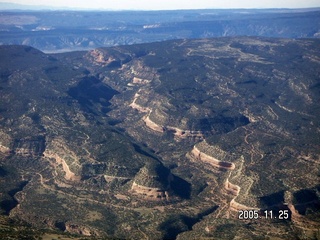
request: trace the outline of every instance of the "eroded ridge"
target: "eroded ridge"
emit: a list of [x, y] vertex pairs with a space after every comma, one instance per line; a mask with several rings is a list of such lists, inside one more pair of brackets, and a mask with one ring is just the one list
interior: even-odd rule
[[[233, 176], [232, 179], [236, 179], [240, 178], [242, 179], [243, 177], [237, 175], [241, 174], [241, 169], [236, 169], [236, 165], [235, 162], [239, 162], [242, 158], [235, 155], [232, 155], [222, 150], [218, 147], [209, 145], [205, 140], [197, 144], [196, 144], [188, 155], [193, 160], [200, 161], [210, 165], [211, 166], [216, 169], [224, 171], [225, 178], [223, 176], [224, 181], [223, 186], [223, 193], [227, 195], [232, 198], [229, 204], [229, 210], [233, 211], [237, 211], [241, 209], [258, 209], [256, 208], [247, 206], [243, 204], [236, 202], [236, 198], [240, 195], [241, 187], [238, 185], [230, 182], [230, 178], [232, 173], [236, 170], [236, 176]], [[238, 167], [242, 168], [242, 163]]]
[[142, 106], [135, 102], [138, 100], [138, 99], [140, 95], [139, 93], [136, 93], [134, 97], [134, 100], [133, 101], [129, 106], [133, 108], [134, 109], [138, 110], [140, 112], [145, 112], [147, 113], [151, 111], [151, 109], [147, 107]]
[[[226, 153], [220, 149], [213, 147], [206, 143], [206, 141], [204, 141], [200, 143], [196, 145], [195, 145], [190, 153], [191, 156], [196, 159], [209, 164], [214, 167], [221, 169], [224, 169], [231, 170], [235, 169], [235, 164], [227, 161], [218, 160], [217, 158], [222, 159], [226, 158]], [[218, 157], [212, 157], [213, 154]], [[206, 153], [206, 152], [210, 152], [211, 153]]]
[[129, 106], [141, 112], [147, 112], [148, 114], [143, 117], [143, 120], [146, 126], [150, 129], [156, 132], [160, 133], [169, 132], [173, 133], [174, 137], [179, 138], [190, 138], [195, 137], [201, 139], [203, 138], [203, 133], [200, 131], [198, 131], [186, 130], [171, 126], [163, 126], [158, 124], [150, 119], [150, 114], [152, 113], [152, 109], [145, 107], [142, 106], [136, 103], [136, 101], [140, 94], [136, 94], [134, 100]]
[[159, 125], [151, 120], [150, 118], [150, 114], [152, 111], [151, 109], [150, 111], [147, 115], [143, 117], [143, 121], [145, 122], [146, 126], [152, 130], [160, 133], [164, 133], [165, 132], [165, 128], [163, 126]]
[[[138, 102], [141, 101], [140, 96], [141, 98], [140, 89], [135, 95], [133, 100], [131, 104], [129, 106], [132, 108], [137, 110], [142, 113], [148, 113], [142, 118], [146, 126], [150, 129], [156, 132], [161, 133], [169, 132], [173, 134], [176, 139], [193, 138], [199, 139], [203, 139], [203, 133], [202, 131], [192, 130], [183, 129], [173, 126], [162, 124], [160, 124], [151, 119], [151, 115], [155, 113], [155, 112], [159, 112], [158, 109], [153, 110], [155, 109], [149, 107], [140, 105]], [[167, 121], [164, 116], [163, 118], [164, 118], [162, 122], [166, 122]], [[160, 116], [156, 114], [159, 118]]]
[[81, 177], [79, 173], [81, 168], [78, 163], [78, 158], [76, 154], [66, 147], [66, 145], [63, 141], [59, 139], [54, 139], [49, 145], [48, 143], [48, 147], [43, 153], [44, 157], [48, 158], [49, 160], [53, 158], [55, 162], [50, 161], [52, 165], [56, 168], [57, 166], [62, 165], [62, 169], [64, 173], [64, 178], [67, 180], [76, 181], [80, 181]]
[[156, 123], [150, 119], [150, 113], [153, 111], [151, 110], [148, 115], [146, 115], [143, 119], [143, 120], [148, 128], [152, 129], [152, 130], [160, 133], [169, 132], [173, 133], [174, 137], [177, 138], [197, 138], [202, 139], [203, 137], [203, 133], [200, 131], [198, 131], [186, 130], [171, 126], [163, 126]]

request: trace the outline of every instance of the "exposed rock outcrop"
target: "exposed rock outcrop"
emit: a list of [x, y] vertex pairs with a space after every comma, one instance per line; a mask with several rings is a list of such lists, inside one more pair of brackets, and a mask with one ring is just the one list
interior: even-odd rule
[[44, 157], [46, 157], [50, 159], [55, 159], [55, 160], [58, 165], [62, 164], [62, 167], [65, 174], [65, 176], [64, 176], [66, 180], [72, 180], [76, 181], [80, 180], [80, 176], [76, 176], [74, 172], [71, 171], [68, 165], [64, 159], [59, 156], [59, 155], [48, 150], [44, 152]]
[[249, 206], [247, 206], [243, 204], [241, 204], [235, 201], [235, 199], [232, 199], [230, 202], [230, 210], [235, 211], [233, 212], [238, 212], [240, 210], [257, 210], [260, 208], [256, 208]]
[[177, 128], [178, 127], [168, 126], [162, 126], [156, 123], [150, 119], [150, 116], [151, 110], [150, 113], [143, 118], [144, 122], [145, 122], [146, 126], [155, 131], [161, 133], [168, 132], [172, 132], [175, 138], [195, 138], [202, 139], [203, 137], [203, 133], [200, 131], [185, 130]]
[[150, 112], [148, 115], [143, 118], [144, 122], [145, 122], [146, 126], [153, 130], [157, 132], [162, 133], [166, 130], [165, 129], [164, 127], [157, 124], [151, 120], [150, 119]]
[[173, 179], [173, 177], [169, 170], [157, 163], [148, 163], [142, 168], [140, 170], [137, 174], [132, 185], [131, 192], [138, 195], [143, 197], [149, 200], [167, 200], [170, 196], [169, 192], [171, 188], [170, 184]]
[[[245, 181], [245, 182], [249, 181], [247, 178], [242, 176], [240, 178], [241, 173], [240, 169], [237, 169], [235, 163], [241, 162], [242, 157], [228, 153], [224, 151], [218, 147], [209, 145], [206, 141], [202, 141], [194, 146], [194, 147], [191, 151], [187, 156], [191, 158], [191, 160], [201, 161], [215, 168], [223, 171], [223, 184], [222, 193], [232, 198], [229, 204], [229, 208], [233, 211], [237, 211], [245, 209], [257, 209], [259, 208], [246, 206], [245, 204], [238, 203], [236, 200], [239, 196], [241, 188], [238, 184], [231, 183], [229, 179], [234, 179], [236, 178], [238, 182]], [[236, 177], [231, 178], [232, 173], [236, 172]], [[238, 167], [243, 168], [240, 163]], [[245, 188], [245, 191], [249, 190]]]
[[10, 148], [3, 145], [0, 145], [0, 152], [6, 154], [10, 153]]
[[36, 157], [38, 156], [42, 156], [45, 149], [45, 138], [42, 136], [39, 136], [35, 137], [29, 137], [21, 139], [17, 139], [14, 141], [13, 148], [14, 153], [20, 155], [27, 157], [28, 156]]
[[135, 92], [134, 98], [132, 102], [129, 106], [133, 108], [134, 109], [138, 110], [139, 112], [148, 113], [152, 110], [149, 107], [141, 105], [142, 104], [136, 102], [141, 102], [141, 96], [143, 94], [139, 92], [141, 92], [141, 88], [136, 94]]
[[64, 173], [64, 178], [67, 180], [77, 181], [80, 180], [81, 172], [81, 167], [79, 164], [78, 155], [67, 147], [63, 140], [59, 139], [54, 139], [49, 143], [47, 148], [46, 149], [43, 154], [46, 158], [50, 159], [54, 159], [54, 162], [51, 161], [52, 165], [55, 167], [59, 166], [57, 165], [62, 165], [62, 170]]
[[135, 182], [134, 181], [131, 190], [132, 192], [144, 197], [145, 198], [149, 200], [165, 200], [169, 198], [169, 196], [168, 191], [164, 190], [165, 189], [147, 187], [140, 185]]
[[86, 56], [89, 60], [91, 62], [95, 65], [101, 66], [104, 67], [112, 67], [110, 68], [117, 67], [121, 67], [123, 63], [124, 64], [133, 59], [130, 55], [130, 53], [126, 52], [118, 51], [114, 49], [107, 49], [99, 48], [88, 52]]
[[233, 184], [229, 182], [229, 180], [228, 178], [225, 182], [224, 187], [227, 191], [230, 194], [234, 196], [238, 196], [240, 192], [240, 187], [237, 185]]
[[150, 83], [151, 80], [139, 78], [138, 77], [134, 77], [133, 79], [133, 83], [136, 84], [141, 84], [142, 85]]
[[203, 137], [203, 133], [200, 131], [185, 130], [177, 128], [178, 127], [167, 126], [169, 127], [166, 127], [167, 130], [173, 132], [174, 136], [178, 138], [193, 138], [202, 139]]
[[2, 131], [0, 131], [0, 152], [6, 154], [10, 153], [10, 146], [12, 142], [12, 138], [7, 134]]
[[[292, 193], [288, 191], [286, 191], [284, 195], [284, 201], [286, 206], [290, 211], [290, 213], [291, 221], [295, 223], [297, 227], [301, 228], [306, 229], [316, 230], [319, 231], [320, 225], [320, 223], [311, 220], [306, 216], [302, 214], [298, 211], [297, 207], [310, 204], [312, 202], [294, 204], [294, 198]], [[319, 207], [319, 197], [316, 198], [318, 199], [314, 199], [314, 203], [317, 203]], [[320, 208], [318, 207], [315, 209], [315, 212]]]
[[75, 234], [77, 234], [87, 236], [97, 235], [94, 231], [89, 228], [88, 227], [77, 224], [71, 223], [72, 222], [67, 222], [65, 225], [65, 230], [70, 233]]
[[[223, 169], [231, 170], [235, 169], [235, 164], [231, 162], [226, 161], [222, 161], [227, 157], [227, 153], [217, 147], [211, 146], [204, 141], [194, 146], [193, 150], [190, 152], [190, 156], [195, 159], [198, 160], [205, 162], [216, 168]], [[235, 156], [229, 156], [230, 160], [234, 159], [235, 161]]]

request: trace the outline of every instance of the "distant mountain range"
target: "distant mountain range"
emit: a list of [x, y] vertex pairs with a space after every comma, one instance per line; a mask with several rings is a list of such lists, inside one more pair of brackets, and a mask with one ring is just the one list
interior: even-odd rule
[[[0, 11], [7, 10], [18, 10], [22, 11], [27, 10], [37, 11], [48, 10], [75, 10], [76, 8], [61, 7], [57, 7], [44, 5], [30, 5], [20, 4], [5, 2], [0, 2]], [[80, 10], [79, 8], [78, 10]]]
[[[43, 5], [37, 5], [21, 4], [6, 2], [0, 2], [0, 11], [3, 10], [36, 10], [34, 11], [43, 10], [94, 10], [96, 9], [87, 9], [74, 7], [73, 8], [64, 6], [57, 7], [53, 6]], [[309, 8], [299, 9], [295, 8], [294, 10], [301, 11], [301, 10], [306, 11], [312, 11], [320, 8]], [[275, 10], [281, 11], [290, 9], [293, 10], [293, 8], [280, 8], [282, 9], [277, 9]], [[105, 10], [113, 10], [111, 9], [102, 9]], [[96, 10], [101, 11], [101, 9], [97, 9]]]
[[271, 9], [237, 10], [191, 10], [169, 11], [51, 11], [3, 11], [0, 17], [0, 44], [9, 44], [28, 45], [47, 52], [57, 52], [94, 49], [94, 48], [162, 41], [173, 39], [188, 39], [231, 36], [256, 36], [286, 38], [320, 38], [320, 9]]

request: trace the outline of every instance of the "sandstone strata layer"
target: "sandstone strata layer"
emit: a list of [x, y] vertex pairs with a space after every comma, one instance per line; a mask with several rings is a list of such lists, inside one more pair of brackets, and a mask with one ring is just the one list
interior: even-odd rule
[[132, 192], [146, 198], [146, 199], [153, 200], [164, 200], [168, 199], [169, 196], [168, 191], [158, 188], [154, 188], [143, 186], [140, 185], [135, 182], [133, 182], [131, 190]]
[[235, 164], [231, 162], [221, 160], [221, 159], [225, 159], [227, 154], [223, 151], [222, 150], [215, 147], [211, 146], [204, 141], [200, 143], [194, 146], [194, 147], [190, 153], [191, 156], [196, 159], [209, 164], [214, 167], [221, 169], [234, 170], [235, 168]]
[[[242, 188], [238, 185], [230, 182], [230, 178], [232, 173], [235, 171], [238, 173], [235, 175], [241, 175], [240, 169], [237, 169], [234, 162], [239, 162], [239, 157], [235, 155], [230, 154], [222, 150], [218, 147], [209, 145], [206, 141], [203, 141], [194, 146], [194, 147], [188, 155], [194, 160], [203, 162], [217, 169], [227, 171], [223, 174], [225, 175], [223, 185], [223, 193], [233, 198], [232, 199], [229, 204], [230, 210], [235, 211], [246, 209], [258, 209], [258, 208], [246, 206], [246, 205], [239, 203], [236, 200], [240, 194]], [[243, 180], [247, 178], [238, 176], [237, 179]], [[241, 166], [241, 164], [237, 167], [239, 168]]]

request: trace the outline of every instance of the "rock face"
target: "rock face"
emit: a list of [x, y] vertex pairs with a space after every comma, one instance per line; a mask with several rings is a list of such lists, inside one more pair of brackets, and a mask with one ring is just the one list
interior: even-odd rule
[[[234, 170], [235, 168], [235, 164], [224, 160], [225, 159], [227, 154], [219, 148], [211, 146], [204, 141], [194, 146], [193, 150], [190, 153], [191, 156], [197, 160], [199, 160], [209, 164], [214, 167], [220, 169]], [[233, 159], [232, 158], [228, 158], [229, 161]]]
[[43, 153], [45, 158], [49, 159], [51, 163], [55, 166], [61, 166], [62, 168], [63, 174], [65, 179], [68, 180], [76, 181], [80, 180], [81, 176], [81, 168], [82, 168], [79, 163], [79, 158], [78, 154], [70, 149], [64, 140], [58, 138], [56, 139], [52, 139], [48, 145], [48, 146], [45, 152]]
[[[214, 169], [220, 170], [225, 172], [221, 180], [222, 182], [222, 192], [226, 194], [227, 196], [233, 198], [230, 202], [230, 210], [237, 211], [247, 209], [253, 209], [256, 207], [250, 206], [250, 207], [240, 203], [236, 202], [236, 199], [239, 195], [241, 190], [241, 186], [231, 183], [229, 179], [232, 175], [232, 171], [236, 169], [236, 162], [237, 164], [237, 168], [241, 167], [240, 166], [240, 160], [242, 156], [233, 155], [224, 151], [217, 146], [213, 146], [209, 144], [204, 140], [193, 147], [192, 151], [186, 155], [192, 158], [190, 159], [197, 162], [202, 162], [208, 165]], [[240, 184], [243, 184], [240, 179]]]
[[168, 200], [170, 196], [169, 197], [169, 193], [171, 189], [170, 184], [173, 179], [173, 177], [169, 171], [169, 170], [165, 168], [159, 164], [148, 164], [140, 169], [140, 170], [135, 177], [132, 186], [131, 190], [132, 192], [141, 196], [147, 199], [156, 200]]
[[164, 127], [157, 124], [151, 120], [150, 119], [150, 115], [149, 117], [150, 113], [149, 115], [145, 116], [144, 119], [143, 119], [147, 127], [148, 127], [154, 131], [161, 133], [162, 133], [166, 130], [165, 129]]
[[168, 190], [167, 192], [165, 189], [159, 188], [146, 187], [142, 185], [140, 185], [135, 182], [133, 182], [131, 190], [133, 193], [138, 195], [146, 199], [153, 200], [168, 200], [169, 198]]

